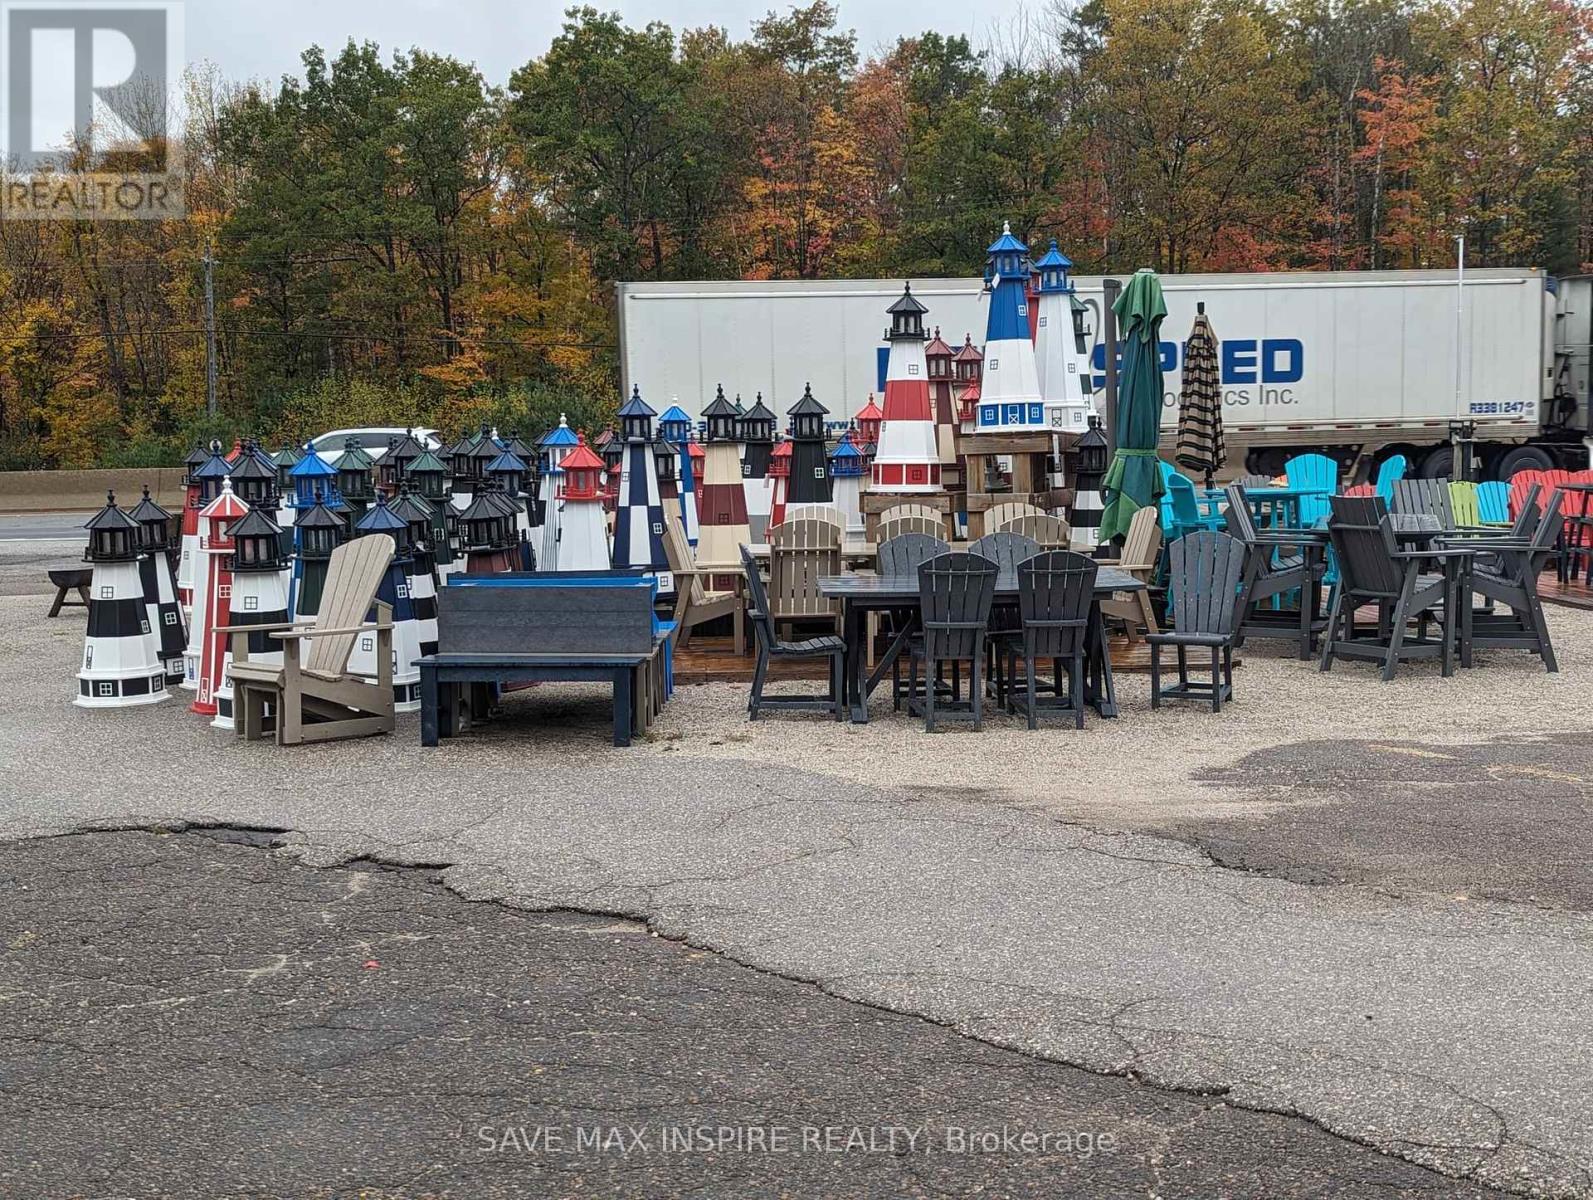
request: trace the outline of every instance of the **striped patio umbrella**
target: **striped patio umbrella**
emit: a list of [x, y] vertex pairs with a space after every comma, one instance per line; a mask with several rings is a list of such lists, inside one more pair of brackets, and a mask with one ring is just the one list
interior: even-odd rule
[[1214, 474], [1226, 461], [1221, 407], [1222, 403], [1217, 339], [1205, 314], [1203, 303], [1185, 345], [1175, 462], [1180, 466], [1203, 475], [1207, 488], [1212, 487]]
[[1103, 482], [1104, 506], [1099, 534], [1102, 544], [1126, 534], [1134, 512], [1157, 502], [1164, 489], [1156, 456], [1164, 385], [1159, 356], [1159, 331], [1167, 311], [1160, 282], [1154, 271], [1143, 269], [1136, 272], [1114, 305], [1122, 335], [1122, 366], [1119, 378], [1115, 453]]

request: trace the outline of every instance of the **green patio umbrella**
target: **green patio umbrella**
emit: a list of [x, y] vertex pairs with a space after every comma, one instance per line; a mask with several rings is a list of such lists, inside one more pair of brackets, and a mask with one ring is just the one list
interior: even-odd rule
[[1102, 486], [1105, 503], [1099, 533], [1101, 543], [1126, 534], [1133, 514], [1142, 507], [1156, 503], [1164, 490], [1156, 457], [1164, 386], [1159, 357], [1159, 330], [1167, 312], [1159, 279], [1153, 271], [1143, 268], [1135, 274], [1114, 304], [1123, 343], [1117, 402], [1115, 452]]

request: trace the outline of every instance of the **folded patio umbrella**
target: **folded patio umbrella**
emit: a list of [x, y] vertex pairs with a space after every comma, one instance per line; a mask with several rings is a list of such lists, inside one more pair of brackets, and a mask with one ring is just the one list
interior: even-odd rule
[[1202, 306], [1185, 344], [1175, 462], [1179, 465], [1204, 476], [1206, 487], [1211, 488], [1214, 474], [1226, 461], [1221, 407], [1222, 403], [1217, 340]]
[[1147, 268], [1135, 273], [1114, 305], [1123, 339], [1122, 366], [1119, 375], [1115, 452], [1102, 486], [1105, 502], [1099, 533], [1101, 543], [1125, 535], [1135, 510], [1157, 502], [1164, 488], [1156, 458], [1164, 384], [1159, 358], [1159, 330], [1167, 310], [1158, 276]]

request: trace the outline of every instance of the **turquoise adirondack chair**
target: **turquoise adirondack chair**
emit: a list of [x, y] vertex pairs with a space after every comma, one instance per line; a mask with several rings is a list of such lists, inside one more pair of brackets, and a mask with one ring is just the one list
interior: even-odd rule
[[1302, 497], [1299, 503], [1299, 518], [1302, 526], [1310, 527], [1329, 515], [1330, 508], [1327, 497], [1338, 490], [1338, 465], [1335, 460], [1320, 454], [1303, 454], [1290, 459], [1285, 464], [1285, 475], [1291, 487], [1312, 487], [1322, 489], [1322, 495]]
[[1391, 505], [1394, 482], [1404, 478], [1408, 467], [1407, 459], [1403, 455], [1395, 454], [1384, 460], [1379, 468], [1375, 488], [1375, 494], [1383, 499], [1385, 503]]
[[1509, 509], [1509, 485], [1499, 481], [1488, 481], [1478, 485], [1477, 497], [1480, 522], [1485, 525], [1509, 525], [1511, 521]]

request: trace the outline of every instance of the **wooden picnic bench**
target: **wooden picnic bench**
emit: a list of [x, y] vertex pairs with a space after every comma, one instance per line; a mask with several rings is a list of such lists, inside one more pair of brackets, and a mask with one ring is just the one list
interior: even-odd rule
[[462, 703], [469, 695], [475, 720], [486, 709], [483, 693], [489, 686], [518, 682], [601, 682], [612, 686], [613, 745], [625, 746], [660, 713], [668, 685], [664, 658], [669, 627], [658, 623], [654, 611], [656, 581], [647, 577], [595, 576], [582, 579], [559, 574], [542, 580], [534, 575], [455, 577], [438, 594], [438, 653], [417, 660], [421, 678], [421, 744], [430, 747], [460, 731]]

